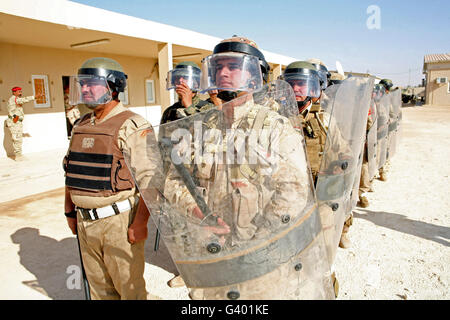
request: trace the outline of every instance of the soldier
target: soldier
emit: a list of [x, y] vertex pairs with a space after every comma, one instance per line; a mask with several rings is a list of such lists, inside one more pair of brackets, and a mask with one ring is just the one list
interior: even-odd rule
[[[210, 95], [210, 99], [206, 100], [210, 103], [205, 106], [201, 105], [201, 108], [190, 112], [189, 113], [187, 109], [185, 113], [192, 114], [197, 111], [204, 111], [209, 109], [215, 105], [219, 107], [222, 103], [222, 101], [227, 101], [231, 98], [223, 90], [219, 93], [216, 89], [208, 91]], [[249, 54], [252, 54], [259, 59], [259, 62], [261, 66], [261, 71], [263, 79], [263, 83], [267, 82], [270, 67], [265, 60], [263, 54], [259, 52], [254, 51], [250, 51]], [[238, 37], [237, 35], [233, 35], [233, 37], [225, 40], [220, 43], [225, 49], [220, 50], [226, 50], [226, 46], [230, 46], [230, 42], [240, 42], [244, 43], [248, 42], [249, 45], [253, 46], [254, 42], [248, 39]], [[167, 283], [171, 287], [180, 287], [186, 285], [181, 277], [182, 276], [177, 275]], [[280, 107], [273, 101], [271, 101], [271, 108], [276, 111]], [[161, 125], [166, 122], [161, 121]], [[265, 96], [263, 93], [263, 100]], [[181, 116], [177, 118], [181, 118]], [[213, 103], [214, 105], [210, 104]]]
[[[272, 98], [281, 106], [280, 110], [297, 109], [292, 90], [287, 83], [283, 82], [264, 88], [261, 69], [266, 60], [253, 41], [242, 37], [234, 37], [218, 43], [212, 54], [203, 60], [201, 89], [206, 90], [218, 90], [218, 95], [224, 102], [221, 110], [215, 109], [200, 113], [166, 124], [168, 136], [160, 137], [172, 162], [161, 196], [160, 209], [155, 205], [155, 209], [160, 211], [165, 242], [188, 288], [192, 299], [301, 299], [333, 298], [329, 269], [321, 229], [320, 220], [307, 167], [302, 135], [293, 128], [289, 119], [272, 110], [270, 102]], [[160, 148], [149, 145], [147, 153]]]
[[69, 100], [69, 87], [67, 86], [64, 90], [64, 104], [65, 108], [66, 116], [69, 121], [69, 123], [73, 126], [76, 120], [78, 120], [81, 116], [78, 106], [74, 105], [70, 105]]
[[326, 89], [328, 85], [329, 79], [331, 75], [326, 66], [320, 59], [315, 58], [311, 58], [306, 61], [309, 62], [314, 65], [314, 66], [318, 72], [321, 86], [321, 89], [324, 90]]
[[[390, 163], [387, 155], [385, 164], [379, 169], [379, 179], [382, 181], [387, 181], [387, 175], [390, 167]], [[378, 83], [381, 84], [385, 89], [385, 94], [389, 94], [389, 92], [391, 89], [393, 85], [392, 81], [389, 79], [383, 79]], [[391, 114], [391, 110], [392, 108], [390, 105], [389, 110], [389, 115]]]
[[[319, 204], [319, 210], [323, 227], [329, 262], [333, 264], [336, 250], [341, 238], [346, 236], [348, 230], [345, 226], [351, 224], [352, 218], [348, 203], [356, 172], [356, 161], [359, 145], [354, 137], [362, 134], [356, 131], [359, 127], [359, 113], [355, 112], [355, 105], [359, 97], [352, 97], [359, 85], [358, 78], [344, 86], [345, 82], [331, 86], [325, 91], [320, 90], [323, 86], [316, 67], [307, 61], [296, 61], [287, 66], [283, 74], [283, 79], [290, 83], [294, 90], [300, 114], [300, 119], [305, 140], [308, 159], [316, 189], [316, 193]], [[338, 284], [333, 271], [333, 278], [336, 296], [338, 292]], [[340, 118], [330, 115], [336, 111]], [[351, 118], [358, 123], [350, 125]], [[324, 82], [326, 77], [322, 77]]]
[[335, 72], [330, 72], [330, 77], [328, 81], [328, 86], [335, 85], [333, 84], [338, 84], [342, 83], [343, 80], [345, 80], [345, 76], [342, 75], [342, 74]]
[[[125, 90], [127, 76], [118, 62], [107, 58], [97, 57], [86, 60], [76, 75], [70, 79], [71, 105], [83, 103], [94, 111], [83, 116], [73, 129], [69, 149], [64, 161], [66, 177], [65, 213], [70, 230], [78, 236], [82, 258], [92, 298], [105, 300], [114, 299], [146, 299], [147, 295], [144, 277], [144, 243], [148, 233], [147, 224], [149, 213], [140, 196], [130, 172], [124, 160], [124, 154], [128, 154], [134, 162], [141, 149], [145, 149], [145, 145], [138, 145], [143, 140], [127, 138], [139, 129], [143, 137], [155, 140], [151, 125], [142, 117], [126, 109], [118, 99], [119, 93]], [[153, 162], [145, 162], [145, 170], [135, 173], [137, 181], [145, 180], [152, 176], [156, 169]]]
[[173, 70], [168, 72], [166, 83], [166, 90], [175, 89], [178, 96], [178, 101], [174, 104], [166, 109], [163, 114], [160, 123], [163, 124], [207, 109], [214, 107], [214, 103], [211, 101], [203, 101], [197, 94], [200, 83], [201, 70], [194, 62], [187, 61], [179, 63]]
[[[369, 138], [369, 133], [376, 120], [377, 114], [375, 103], [375, 90], [372, 94], [372, 99], [367, 120], [366, 131], [366, 139], [364, 147], [359, 187], [358, 194], [359, 198], [358, 205], [363, 208], [369, 207], [369, 202], [366, 196], [368, 191], [369, 193], [372, 189], [372, 178], [369, 172], [369, 147], [373, 147], [373, 145], [369, 146], [369, 142], [373, 144], [377, 141], [375, 139], [371, 140]], [[373, 128], [373, 132], [375, 135], [376, 126]]]
[[42, 95], [22, 97], [22, 88], [18, 87], [12, 87], [12, 95], [8, 101], [7, 107], [8, 113], [8, 118], [6, 121], [6, 126], [11, 134], [12, 138], [14, 154], [12, 158], [16, 161], [23, 161], [22, 151], [23, 131], [23, 123], [24, 117], [23, 104], [32, 101], [41, 96]]

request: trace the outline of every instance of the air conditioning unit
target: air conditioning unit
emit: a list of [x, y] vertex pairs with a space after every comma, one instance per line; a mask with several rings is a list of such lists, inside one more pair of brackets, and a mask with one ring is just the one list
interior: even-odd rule
[[447, 77], [438, 77], [440, 78], [436, 78], [436, 83], [439, 84], [447, 83], [448, 80]]

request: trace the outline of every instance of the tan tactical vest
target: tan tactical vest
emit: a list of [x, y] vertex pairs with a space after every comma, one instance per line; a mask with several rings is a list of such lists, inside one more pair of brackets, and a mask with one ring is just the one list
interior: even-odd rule
[[303, 131], [305, 139], [306, 146], [308, 159], [309, 164], [311, 168], [313, 178], [315, 181], [317, 174], [319, 171], [326, 140], [326, 129], [324, 125], [323, 112], [320, 107], [320, 104], [313, 104], [309, 112], [304, 119], [302, 115], [300, 115], [302, 122]]
[[85, 115], [73, 129], [71, 144], [68, 155], [64, 158], [64, 168], [66, 172], [66, 184], [69, 188], [70, 193], [84, 196], [105, 197], [113, 195], [121, 191], [134, 188], [135, 184], [118, 144], [118, 133], [120, 128], [127, 119], [135, 114], [130, 111], [124, 111], [99, 124], [91, 125], [90, 114]]

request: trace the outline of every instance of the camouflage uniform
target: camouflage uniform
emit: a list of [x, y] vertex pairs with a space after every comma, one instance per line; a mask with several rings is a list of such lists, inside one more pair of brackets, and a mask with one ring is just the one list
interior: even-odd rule
[[15, 158], [20, 158], [22, 154], [23, 127], [24, 114], [22, 106], [25, 103], [35, 100], [35, 96], [21, 97], [17, 97], [13, 94], [8, 101], [7, 107], [8, 113], [8, 118], [6, 121], [6, 126], [11, 133]]
[[[303, 112], [299, 117], [302, 124], [303, 132], [305, 138], [308, 161], [315, 184], [317, 183], [318, 172], [323, 168], [327, 168], [333, 161], [342, 159], [342, 155], [351, 154], [351, 150], [345, 140], [341, 138], [340, 132], [334, 121], [332, 123], [330, 114], [322, 110], [320, 104], [313, 104], [308, 112]], [[326, 245], [332, 245], [335, 234], [335, 229], [334, 214], [329, 205], [319, 200], [319, 210], [324, 231], [325, 241]], [[328, 143], [331, 148], [328, 152], [326, 159], [326, 163], [321, 159], [324, 152], [327, 138], [329, 139]], [[330, 255], [328, 256], [330, 263], [335, 259]], [[327, 251], [329, 254], [334, 251], [330, 247]], [[334, 133], [327, 137], [328, 132]], [[321, 99], [327, 99], [324, 95]], [[334, 127], [329, 129], [330, 124]]]
[[[225, 174], [218, 174], [222, 165], [205, 161], [197, 166], [199, 170], [194, 173], [193, 168], [188, 168], [195, 177], [212, 212], [219, 214], [227, 210], [220, 209], [228, 205], [227, 198], [231, 192], [233, 210], [232, 217], [220, 217], [233, 226], [231, 245], [236, 246], [244, 245], [250, 241], [256, 241], [265, 237], [271, 232], [265, 224], [261, 225], [257, 222], [262, 210], [265, 218], [273, 222], [279, 221], [282, 216], [289, 215], [291, 220], [297, 218], [310, 199], [310, 180], [303, 145], [303, 140], [287, 119], [269, 108], [256, 103], [253, 99], [235, 108], [228, 127], [246, 135], [255, 129], [255, 124], [259, 122], [265, 132], [260, 138], [259, 142], [262, 147], [262, 154], [269, 155], [270, 141], [277, 141], [278, 146], [279, 162], [275, 167], [261, 165], [255, 169], [249, 162], [247, 153], [244, 163], [229, 165]], [[239, 291], [243, 299], [295, 299], [298, 282], [293, 280], [292, 287], [272, 286], [272, 290], [267, 290], [267, 286], [288, 277], [291, 264], [281, 264], [276, 270], [259, 277], [239, 284]], [[172, 166], [168, 174], [164, 189], [164, 196], [180, 213], [190, 217], [197, 204], [186, 187], [177, 171]], [[191, 288], [191, 298], [196, 299], [223, 299], [230, 287]], [[206, 141], [204, 148], [213, 154], [220, 154], [229, 148], [224, 138], [222, 145]], [[314, 287], [302, 288], [311, 299], [326, 296]], [[270, 187], [265, 185], [262, 171], [275, 168], [271, 175], [272, 179]], [[263, 119], [259, 118], [260, 112], [266, 113]], [[284, 296], [287, 290], [291, 295]], [[203, 236], [199, 234], [199, 242]]]
[[75, 106], [71, 106], [69, 103], [69, 99], [68, 94], [65, 94], [64, 97], [64, 104], [65, 108], [66, 116], [72, 126], [74, 125], [75, 121], [81, 117], [81, 115], [80, 111], [76, 105]]
[[178, 101], [164, 111], [160, 123], [163, 124], [172, 121], [200, 112], [207, 110], [216, 106], [212, 102], [206, 101], [201, 100], [197, 94], [192, 99], [192, 103], [189, 107], [184, 107], [181, 103], [181, 101]]

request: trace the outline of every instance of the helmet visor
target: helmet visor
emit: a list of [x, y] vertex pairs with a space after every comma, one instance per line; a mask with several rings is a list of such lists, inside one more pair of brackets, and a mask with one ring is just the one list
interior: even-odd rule
[[109, 103], [112, 99], [112, 93], [107, 81], [105, 77], [101, 76], [91, 75], [78, 75], [76, 76], [71, 76], [69, 86], [70, 86], [69, 93], [69, 104], [74, 105], [80, 104], [95, 105], [99, 105]]
[[294, 91], [296, 97], [312, 97], [316, 98], [320, 97], [321, 90], [319, 78], [314, 75], [309, 75], [294, 73], [288, 73], [284, 75], [284, 80], [290, 84]]
[[318, 70], [321, 86], [322, 90], [326, 89], [328, 85], [328, 80], [327, 75], [328, 75], [327, 71], [326, 71], [322, 69]]
[[239, 53], [221, 53], [208, 56], [203, 60], [202, 69], [201, 88], [203, 92], [213, 90], [242, 91], [252, 91], [260, 89], [263, 83], [261, 70], [259, 61], [257, 57]]
[[166, 90], [175, 89], [177, 85], [179, 85], [183, 83], [187, 85], [192, 91], [198, 91], [200, 86], [200, 79], [201, 73], [200, 69], [195, 68], [191, 66], [183, 66], [169, 71], [167, 76], [166, 85]]

